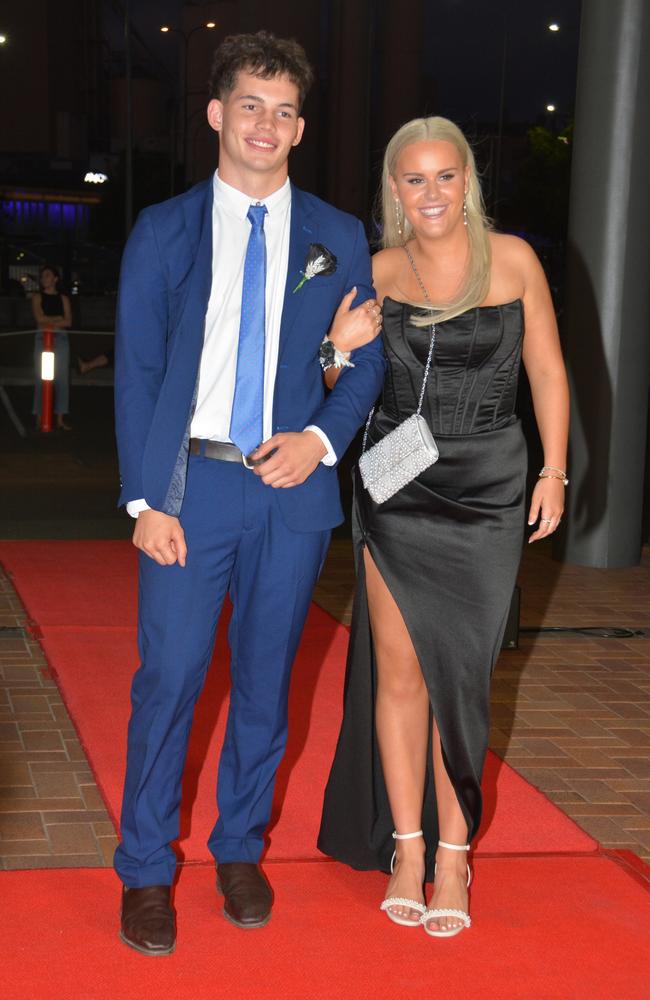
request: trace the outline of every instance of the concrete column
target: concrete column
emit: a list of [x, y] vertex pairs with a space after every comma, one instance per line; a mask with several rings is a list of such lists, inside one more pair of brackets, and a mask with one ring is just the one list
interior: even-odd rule
[[642, 504], [650, 366], [650, 188], [650, 4], [645, 0], [583, 0], [572, 172], [565, 327], [567, 357], [572, 393], [569, 475], [565, 536], [557, 541], [557, 554], [568, 562], [597, 567], [622, 567], [636, 564], [640, 558]]

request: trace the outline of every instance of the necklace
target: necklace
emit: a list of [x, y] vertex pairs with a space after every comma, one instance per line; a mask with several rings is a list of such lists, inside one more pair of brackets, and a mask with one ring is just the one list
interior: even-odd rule
[[417, 280], [424, 295], [426, 301], [431, 305], [431, 299], [420, 275], [412, 255], [407, 246], [404, 244], [404, 249]]

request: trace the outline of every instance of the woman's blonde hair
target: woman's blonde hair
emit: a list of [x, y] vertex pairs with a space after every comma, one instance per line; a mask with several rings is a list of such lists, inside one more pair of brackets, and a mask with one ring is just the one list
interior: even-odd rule
[[[452, 143], [460, 154], [463, 166], [470, 166], [467, 194], [465, 199], [467, 230], [469, 241], [469, 259], [463, 283], [457, 296], [450, 302], [433, 304], [436, 322], [442, 322], [481, 304], [488, 294], [490, 282], [491, 252], [489, 233], [491, 226], [486, 214], [477, 174], [473, 152], [461, 130], [450, 120], [438, 116], [411, 120], [403, 125], [390, 140], [384, 156], [380, 200], [380, 222], [382, 229], [382, 247], [386, 248], [404, 245], [413, 235], [413, 231], [391, 189], [390, 177], [395, 178], [398, 160], [405, 147], [421, 141], [446, 141]], [[417, 325], [430, 325], [431, 315], [414, 317]], [[397, 204], [402, 231], [400, 236], [396, 206]]]

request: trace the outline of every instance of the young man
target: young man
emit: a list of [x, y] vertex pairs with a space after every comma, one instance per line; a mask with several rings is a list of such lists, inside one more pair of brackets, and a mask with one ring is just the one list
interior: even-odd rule
[[[232, 687], [230, 708], [218, 776], [219, 818], [209, 840], [226, 917], [239, 927], [260, 927], [270, 919], [272, 891], [258, 864], [270, 815], [275, 776], [286, 742], [289, 674], [333, 526], [342, 520], [335, 467], [380, 391], [385, 361], [375, 334], [381, 319], [373, 294], [367, 244], [359, 222], [289, 184], [287, 159], [305, 128], [299, 111], [313, 75], [300, 45], [262, 33], [227, 38], [215, 54], [207, 121], [219, 135], [219, 168], [214, 177], [181, 196], [142, 212], [126, 246], [120, 283], [116, 357], [116, 420], [123, 502], [135, 517], [134, 543], [140, 550], [139, 649], [142, 663], [134, 678], [121, 832], [114, 865], [123, 883], [121, 938], [145, 955], [169, 954], [175, 946], [175, 921], [169, 893], [177, 862], [170, 844], [178, 835], [182, 775], [193, 710], [210, 660], [217, 621], [226, 591], [234, 604], [230, 630]], [[326, 399], [321, 375], [335, 350], [324, 338], [327, 333], [343, 353], [347, 336], [361, 331], [368, 342], [348, 359], [337, 350], [335, 360], [347, 367]]]

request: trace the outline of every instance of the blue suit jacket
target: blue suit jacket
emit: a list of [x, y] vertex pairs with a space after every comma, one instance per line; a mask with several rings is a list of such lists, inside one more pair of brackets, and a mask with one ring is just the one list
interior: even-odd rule
[[[190, 421], [194, 411], [205, 320], [212, 281], [212, 208], [213, 186], [212, 179], [171, 200], [147, 208], [140, 214], [124, 250], [119, 287], [115, 362], [116, 428], [122, 489], [119, 504], [143, 497], [151, 507], [176, 516], [181, 511], [186, 475]], [[325, 396], [318, 349], [344, 293], [357, 285], [355, 305], [374, 295], [367, 242], [360, 221], [292, 186], [290, 247], [273, 406], [273, 432], [300, 431], [312, 423], [324, 430], [340, 460], [379, 393], [384, 375], [384, 357], [379, 338], [353, 353], [354, 368], [345, 369], [332, 392]], [[297, 531], [330, 529], [343, 519], [335, 469], [321, 463], [301, 486], [273, 491], [287, 524]], [[311, 243], [323, 243], [338, 259], [334, 275], [314, 277], [294, 294]]]

